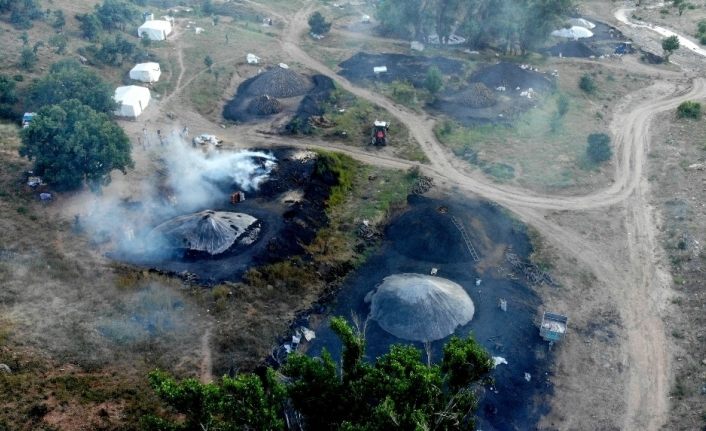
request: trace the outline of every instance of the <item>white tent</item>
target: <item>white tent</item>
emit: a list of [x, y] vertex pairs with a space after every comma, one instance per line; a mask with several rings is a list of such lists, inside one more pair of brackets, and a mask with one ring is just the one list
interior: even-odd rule
[[154, 62], [148, 62], [146, 63], [142, 63], [135, 65], [130, 71], [128, 76], [132, 79], [150, 83], [158, 81], [161, 74], [160, 65]]
[[583, 27], [577, 26], [573, 26], [570, 28], [561, 28], [563, 29], [553, 31], [551, 34], [553, 36], [571, 39], [589, 38], [593, 36], [593, 33], [589, 30]]
[[157, 40], [155, 41], [165, 40], [172, 31], [172, 26], [169, 21], [161, 20], [151, 20], [147, 21], [138, 28], [138, 38], [147, 37], [151, 40]]
[[122, 87], [118, 87], [115, 91], [114, 99], [119, 105], [118, 109], [114, 112], [116, 116], [135, 118], [139, 116], [147, 106], [151, 98], [149, 90], [147, 88], [139, 86], [124, 86]]

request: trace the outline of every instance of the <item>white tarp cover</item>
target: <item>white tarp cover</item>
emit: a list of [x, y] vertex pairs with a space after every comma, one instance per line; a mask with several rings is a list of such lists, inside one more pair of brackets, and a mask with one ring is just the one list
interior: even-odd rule
[[160, 65], [154, 62], [148, 62], [146, 63], [141, 63], [136, 65], [130, 70], [129, 75], [131, 79], [149, 83], [158, 81], [161, 74]]
[[139, 86], [125, 86], [119, 87], [115, 90], [114, 100], [119, 104], [118, 108], [115, 112], [115, 115], [134, 118], [138, 117], [148, 105], [151, 98], [149, 89]]
[[553, 31], [551, 34], [553, 36], [571, 39], [589, 38], [593, 36], [592, 32], [586, 28], [578, 26], [573, 26], [570, 28], [561, 28], [563, 29]]
[[260, 59], [261, 58], [255, 55], [256, 54], [248, 53], [246, 56], [247, 63], [250, 64], [258, 64]]
[[138, 28], [138, 38], [147, 37], [151, 40], [159, 41], [161, 40], [165, 40], [172, 31], [172, 26], [169, 21], [161, 20], [151, 20], [147, 21]]
[[591, 29], [595, 28], [595, 24], [583, 18], [573, 18], [568, 20], [568, 23], [572, 26], [577, 26], [582, 27], [587, 29]]

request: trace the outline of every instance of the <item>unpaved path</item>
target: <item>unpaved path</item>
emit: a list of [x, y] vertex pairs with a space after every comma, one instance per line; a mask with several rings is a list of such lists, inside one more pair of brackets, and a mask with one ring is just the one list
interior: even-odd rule
[[634, 8], [621, 8], [615, 11], [614, 16], [617, 20], [626, 25], [633, 28], [637, 28], [646, 29], [656, 33], [663, 37], [677, 36], [680, 42], [680, 46], [695, 54], [706, 57], [706, 49], [701, 48], [698, 43], [695, 42], [690, 39], [667, 28], [649, 23], [637, 23], [632, 21], [628, 18], [628, 14], [636, 9]]
[[212, 365], [212, 356], [210, 344], [211, 333], [211, 329], [209, 327], [205, 332], [201, 338], [201, 358], [200, 371], [199, 375], [201, 383], [209, 383], [213, 382]]
[[[579, 196], [552, 196], [494, 183], [476, 173], [472, 173], [437, 141], [433, 131], [434, 119], [396, 104], [372, 91], [357, 87], [299, 48], [300, 37], [307, 29], [306, 19], [312, 8], [304, 8], [288, 20], [281, 40], [283, 51], [296, 61], [308, 68], [332, 78], [343, 88], [357, 96], [382, 106], [409, 129], [412, 136], [421, 146], [431, 163], [422, 167], [448, 186], [501, 203], [539, 231], [548, 242], [599, 277], [601, 283], [609, 288], [614, 297], [625, 327], [625, 349], [629, 359], [627, 388], [614, 388], [624, 392], [626, 410], [622, 429], [658, 430], [665, 422], [668, 410], [669, 358], [665, 333], [660, 313], [670, 282], [668, 274], [660, 265], [654, 215], [648, 203], [648, 185], [644, 173], [645, 159], [650, 138], [649, 125], [655, 114], [673, 109], [683, 100], [706, 98], [706, 81], [702, 78], [678, 81], [674, 72], [648, 70], [649, 66], [639, 65], [642, 70], [673, 81], [656, 80], [652, 86], [630, 96], [616, 113], [611, 127], [615, 140], [616, 163], [613, 183], [607, 188]], [[558, 225], [547, 218], [547, 210], [578, 211], [617, 206], [623, 208], [627, 254], [622, 261], [612, 261], [602, 247], [586, 240], [576, 231]], [[335, 149], [366, 163], [390, 168], [403, 169], [420, 164], [395, 158], [388, 154], [313, 139], [299, 140], [263, 133], [254, 125], [219, 131], [227, 141], [244, 143], [249, 146], [286, 146]], [[178, 121], [193, 128], [215, 129], [216, 125], [193, 111], [182, 110]], [[202, 380], [210, 379], [210, 351], [208, 330], [203, 338]], [[182, 85], [183, 69], [175, 90], [169, 97], [178, 95], [191, 82], [192, 78]], [[179, 60], [183, 67], [181, 48], [177, 40]], [[620, 67], [621, 63], [611, 63], [611, 67]]]

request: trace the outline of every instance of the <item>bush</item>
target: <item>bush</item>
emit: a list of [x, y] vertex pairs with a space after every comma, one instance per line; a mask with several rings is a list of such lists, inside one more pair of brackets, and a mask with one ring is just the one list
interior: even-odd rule
[[29, 71], [33, 70], [33, 69], [36, 64], [38, 59], [36, 54], [33, 49], [29, 48], [30, 47], [26, 47], [21, 50], [20, 60], [19, 64], [22, 69]]
[[317, 11], [312, 14], [309, 18], [308, 21], [311, 31], [311, 33], [321, 35], [328, 33], [331, 27], [331, 23], [326, 21], [322, 14]]
[[611, 139], [606, 133], [593, 133], [588, 136], [587, 141], [588, 142], [587, 153], [588, 158], [594, 163], [598, 164], [609, 160], [612, 156]]
[[406, 82], [400, 81], [393, 81], [391, 84], [392, 98], [397, 102], [404, 105], [412, 105], [416, 104], [416, 93], [414, 87], [410, 84]]
[[579, 88], [585, 92], [589, 94], [594, 94], [597, 89], [594, 79], [588, 74], [584, 74], [580, 79], [579, 84]]
[[700, 103], [692, 101], [685, 101], [680, 104], [677, 109], [677, 114], [679, 118], [686, 118], [699, 119], [701, 116], [701, 107]]
[[443, 77], [440, 70], [436, 66], [432, 66], [432, 67], [428, 69], [424, 84], [426, 89], [433, 95], [440, 91], [443, 86]]

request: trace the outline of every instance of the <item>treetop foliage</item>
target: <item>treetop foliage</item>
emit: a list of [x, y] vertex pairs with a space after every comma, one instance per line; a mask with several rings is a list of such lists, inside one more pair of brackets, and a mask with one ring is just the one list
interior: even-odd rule
[[323, 15], [318, 11], [316, 11], [309, 17], [308, 22], [312, 33], [316, 34], [321, 35], [328, 33], [332, 24], [326, 21]]
[[34, 161], [34, 171], [49, 183], [66, 190], [79, 188], [85, 181], [94, 187], [99, 187], [109, 182], [111, 170], [117, 169], [125, 173], [126, 169], [134, 165], [130, 155], [130, 142], [123, 130], [104, 113], [96, 111], [75, 98], [41, 108], [28, 127], [22, 130], [22, 143], [20, 154]]
[[611, 137], [604, 133], [593, 133], [588, 136], [587, 141], [588, 142], [587, 153], [588, 158], [594, 163], [598, 164], [607, 161], [612, 157]]
[[34, 110], [46, 105], [57, 104], [68, 99], [75, 99], [97, 111], [107, 113], [112, 113], [116, 106], [113, 96], [113, 88], [94, 72], [72, 59], [66, 59], [52, 65], [48, 74], [32, 84], [29, 90], [29, 104]]
[[214, 430], [257, 429], [284, 430], [284, 411], [296, 411], [303, 416], [305, 430], [379, 431], [436, 430], [474, 430], [473, 412], [476, 406], [476, 398], [471, 386], [488, 373], [492, 366], [492, 359], [473, 339], [452, 338], [445, 347], [442, 365], [428, 365], [421, 361], [422, 353], [413, 346], [396, 345], [372, 363], [364, 361], [365, 339], [341, 318], [332, 318], [331, 327], [343, 344], [341, 368], [325, 350], [317, 358], [295, 353], [290, 355], [279, 376], [270, 367], [255, 374], [242, 374], [233, 378], [225, 377], [217, 384], [201, 384], [192, 378], [177, 382], [162, 372], [151, 373], [150, 381], [157, 394], [186, 420], [171, 422], [155, 417], [145, 418], [151, 430], [184, 429], [205, 429]]
[[508, 53], [524, 53], [535, 48], [547, 39], [551, 31], [561, 24], [562, 18], [572, 7], [572, 0], [380, 0], [376, 14], [384, 32], [403, 38], [425, 41], [431, 33], [436, 33], [442, 43], [447, 42], [455, 23], [460, 23], [455, 33], [466, 38], [470, 47], [479, 48], [494, 47]]
[[10, 21], [17, 29], [27, 29], [32, 27], [32, 21], [43, 17], [43, 13], [37, 0], [0, 0], [0, 14], [10, 13]]

